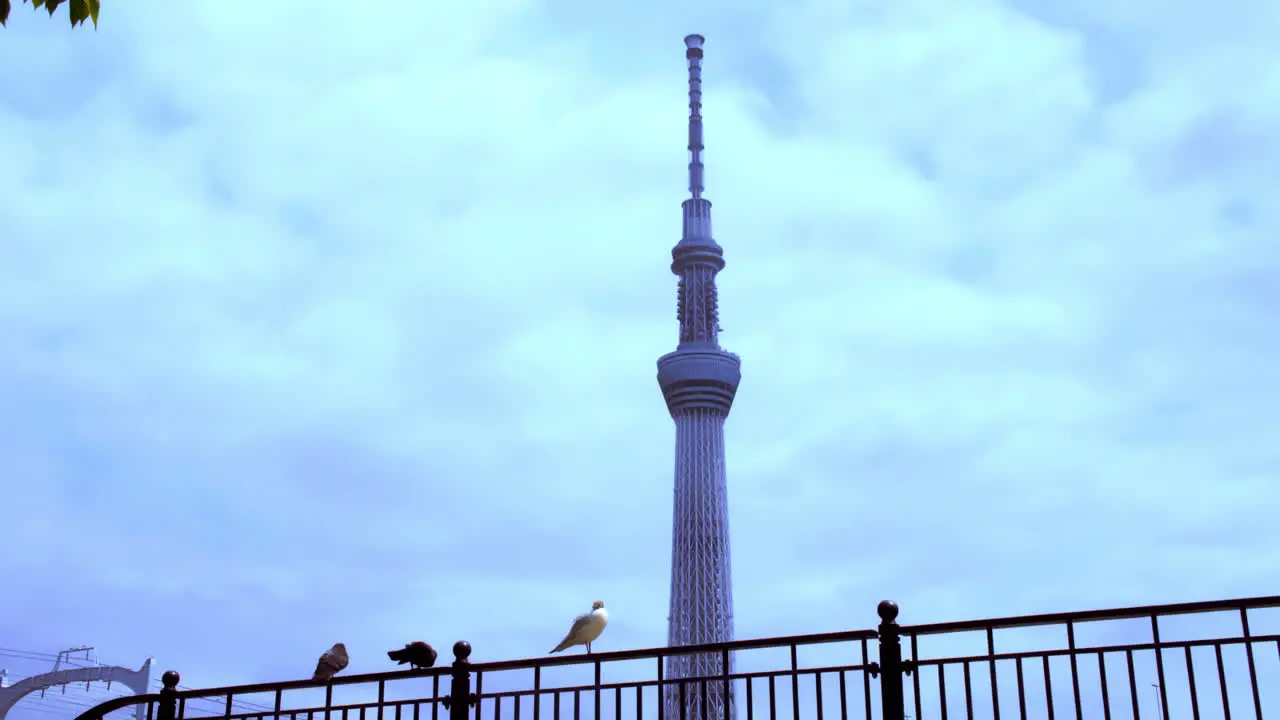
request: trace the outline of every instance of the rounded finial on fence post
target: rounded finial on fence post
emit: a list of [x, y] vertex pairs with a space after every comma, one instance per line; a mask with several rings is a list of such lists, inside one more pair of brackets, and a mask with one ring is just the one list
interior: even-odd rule
[[472, 650], [471, 645], [465, 641], [459, 641], [454, 644], [453, 649], [456, 661], [463, 662], [467, 662]]
[[899, 609], [896, 603], [887, 600], [883, 600], [878, 604], [877, 611], [880, 618], [887, 623], [891, 623], [895, 621], [899, 613]]
[[180, 681], [180, 676], [178, 672], [171, 670], [164, 672], [161, 679], [163, 687], [160, 692], [160, 698], [157, 704], [156, 720], [175, 720], [177, 713], [177, 687]]

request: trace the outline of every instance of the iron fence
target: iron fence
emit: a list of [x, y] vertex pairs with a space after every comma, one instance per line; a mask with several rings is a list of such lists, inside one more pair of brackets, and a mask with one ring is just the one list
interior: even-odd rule
[[[1044, 719], [1049, 720], [1139, 720], [1280, 718], [1280, 596], [921, 625], [897, 625], [898, 607], [889, 601], [879, 604], [876, 629], [741, 641], [723, 644], [611, 652], [500, 662], [472, 663], [469, 643], [456, 642], [452, 666], [336, 677], [326, 683], [303, 680], [194, 690], [180, 689], [177, 672], [165, 672], [160, 693], [112, 699], [83, 713], [76, 720], [102, 720], [110, 713], [145, 704], [147, 720], [502, 720], [585, 719], [724, 720], [722, 706], [733, 720], [855, 718], [874, 720]], [[720, 661], [709, 665], [733, 671], [687, 679], [663, 676], [668, 657], [700, 655]]]

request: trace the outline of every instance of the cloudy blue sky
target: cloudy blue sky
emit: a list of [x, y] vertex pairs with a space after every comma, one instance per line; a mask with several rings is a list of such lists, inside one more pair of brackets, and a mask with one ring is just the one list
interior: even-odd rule
[[[194, 687], [301, 676], [335, 640], [352, 649], [352, 672], [385, 669], [384, 650], [411, 639], [472, 641], [476, 660], [542, 655], [593, 599], [605, 599], [614, 617], [600, 650], [664, 643], [674, 434], [655, 381], [655, 359], [676, 343], [675, 282], [668, 269], [685, 191], [685, 33], [705, 33], [708, 191], [728, 265], [720, 280], [724, 346], [742, 355], [744, 379], [727, 429], [738, 636], [747, 637], [871, 626], [877, 600], [898, 600], [906, 623], [1272, 593], [1280, 586], [1280, 375], [1275, 314], [1280, 306], [1280, 51], [1280, 5], [1252, 2], [895, 0], [609, 4], [572, 0], [340, 3], [107, 0], [97, 32], [18, 6], [0, 38], [0, 548], [0, 647], [47, 653], [91, 643], [105, 660], [135, 666], [150, 655]], [[24, 675], [48, 666], [8, 656], [0, 664]]]

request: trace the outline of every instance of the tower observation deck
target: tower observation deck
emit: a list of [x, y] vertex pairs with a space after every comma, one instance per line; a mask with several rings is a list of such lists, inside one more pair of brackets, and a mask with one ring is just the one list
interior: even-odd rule
[[[732, 641], [733, 637], [733, 609], [725, 457], [724, 425], [740, 382], [740, 359], [720, 347], [716, 274], [725, 267], [722, 249], [712, 237], [710, 201], [703, 197], [703, 132], [701, 106], [702, 35], [685, 37], [689, 79], [689, 198], [683, 201], [683, 236], [672, 250], [671, 270], [678, 278], [677, 315], [680, 335], [676, 350], [658, 359], [658, 381], [676, 428], [672, 555], [668, 645], [673, 646]], [[720, 654], [669, 658], [666, 670], [667, 678], [714, 676], [724, 672]], [[691, 683], [685, 689], [686, 714], [679, 713], [680, 691], [674, 684], [665, 691], [665, 717], [703, 717], [699, 684]], [[720, 683], [706, 683], [707, 718], [726, 719], [734, 716], [733, 705]]]

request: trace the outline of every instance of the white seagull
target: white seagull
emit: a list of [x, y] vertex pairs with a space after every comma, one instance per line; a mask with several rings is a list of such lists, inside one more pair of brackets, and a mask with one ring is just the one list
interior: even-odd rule
[[575, 619], [571, 628], [562, 641], [550, 652], [556, 653], [577, 645], [585, 645], [587, 654], [591, 652], [591, 643], [599, 637], [608, 623], [608, 614], [602, 601], [595, 601], [592, 606], [592, 611], [579, 616]]

